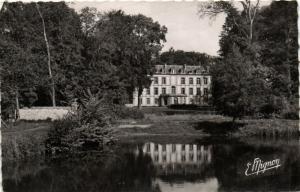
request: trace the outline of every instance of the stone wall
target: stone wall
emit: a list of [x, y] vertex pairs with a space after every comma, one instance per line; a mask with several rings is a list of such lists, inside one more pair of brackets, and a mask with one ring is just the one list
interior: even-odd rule
[[71, 110], [71, 107], [34, 107], [30, 108], [24, 108], [20, 109], [19, 114], [20, 112], [20, 119], [23, 120], [43, 120], [50, 119], [54, 120], [62, 118], [65, 115]]

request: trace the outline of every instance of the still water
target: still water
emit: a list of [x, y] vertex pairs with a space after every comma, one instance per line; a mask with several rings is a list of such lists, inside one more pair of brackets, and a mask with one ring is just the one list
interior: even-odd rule
[[[184, 138], [148, 138], [135, 140], [125, 139], [117, 146], [113, 153], [107, 155], [107, 157], [93, 160], [89, 159], [44, 162], [39, 160], [16, 165], [16, 164], [3, 163], [3, 186], [5, 191], [10, 192], [80, 192], [94, 192], [98, 191], [117, 192], [121, 191], [128, 192], [151, 192], [194, 192], [233, 191], [300, 191], [300, 140], [284, 141], [238, 140], [206, 139]], [[274, 163], [269, 163], [265, 172], [256, 172], [259, 165], [269, 161]], [[255, 173], [246, 177], [247, 166], [249, 166], [248, 173]], [[256, 158], [256, 167], [252, 166]], [[275, 164], [275, 158], [279, 164]]]

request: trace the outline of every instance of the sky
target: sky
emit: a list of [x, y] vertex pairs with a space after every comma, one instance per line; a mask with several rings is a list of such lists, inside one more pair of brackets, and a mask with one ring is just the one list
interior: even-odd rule
[[163, 51], [166, 51], [172, 47], [176, 50], [193, 51], [206, 53], [210, 55], [217, 55], [217, 51], [219, 50], [219, 36], [226, 17], [223, 15], [218, 16], [214, 21], [210, 21], [208, 18], [200, 19], [197, 13], [197, 7], [199, 2], [74, 2], [69, 4], [69, 5], [77, 11], [87, 6], [97, 8], [98, 11], [108, 11], [114, 9], [122, 9], [128, 14], [136, 14], [140, 13], [146, 16], [153, 18], [154, 21], [158, 21], [161, 25], [165, 25], [168, 29], [166, 36], [167, 42], [164, 44]]

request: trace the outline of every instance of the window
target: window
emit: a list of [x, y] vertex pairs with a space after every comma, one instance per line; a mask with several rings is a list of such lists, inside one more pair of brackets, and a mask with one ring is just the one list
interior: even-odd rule
[[150, 98], [147, 98], [147, 104], [150, 104]]
[[143, 102], [143, 99], [141, 97], [140, 99], [140, 103], [142, 106]]
[[176, 87], [174, 86], [172, 86], [171, 90], [172, 94], [176, 94]]
[[165, 162], [166, 162], [167, 158], [166, 159], [166, 155], [163, 155], [162, 161]]
[[174, 144], [172, 144], [172, 152], [175, 152], [176, 150], [176, 145]]
[[166, 77], [162, 77], [162, 84], [166, 84]]
[[181, 79], [181, 84], [185, 84], [185, 78], [183, 76]]
[[186, 161], [186, 158], [184, 153], [181, 157], [181, 161], [184, 162]]
[[146, 91], [147, 95], [150, 95], [151, 94], [150, 89], [149, 87]]
[[185, 88], [181, 88], [181, 94], [185, 94]]
[[197, 161], [200, 161], [201, 159], [201, 154], [200, 152], [197, 156]]
[[208, 80], [205, 76], [204, 78], [204, 84], [207, 84], [208, 82]]
[[166, 151], [166, 145], [162, 145], [162, 151]]
[[204, 88], [204, 95], [207, 96], [208, 94], [208, 89], [206, 88]]
[[182, 147], [182, 151], [185, 151], [185, 145], [183, 143]]
[[157, 162], [159, 161], [159, 156], [156, 154], [154, 157], [154, 161]]
[[158, 95], [158, 88], [156, 86], [154, 89], [154, 95]]
[[155, 149], [153, 150], [158, 151], [158, 144], [155, 144]]
[[191, 143], [189, 146], [190, 151], [194, 150], [193, 149], [193, 145]]
[[197, 78], [196, 82], [199, 86], [201, 83], [201, 79], [199, 78]]
[[192, 152], [190, 155], [189, 153], [189, 159], [192, 161], [194, 158], [194, 156]]
[[189, 84], [191, 84], [192, 86], [193, 82], [193, 78], [189, 78]]
[[178, 98], [176, 96], [174, 99], [174, 104], [178, 104]]
[[158, 104], [158, 98], [155, 98], [155, 104]]
[[166, 88], [162, 88], [162, 94], [166, 94]]
[[150, 146], [149, 142], [146, 146], [146, 151], [149, 152], [150, 152]]
[[158, 77], [154, 77], [154, 84], [158, 84]]
[[192, 95], [193, 95], [193, 88], [189, 88], [189, 94]]
[[196, 91], [197, 95], [201, 95], [201, 89], [199, 88], [198, 87]]

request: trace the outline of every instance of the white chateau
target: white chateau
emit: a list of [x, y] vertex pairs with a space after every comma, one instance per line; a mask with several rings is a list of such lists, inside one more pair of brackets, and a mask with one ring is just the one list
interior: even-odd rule
[[[201, 66], [177, 65], [155, 65], [155, 72], [151, 79], [152, 79], [152, 83], [148, 89], [144, 89], [142, 94], [140, 98], [141, 106], [165, 106], [175, 104], [187, 104], [208, 105], [208, 101], [210, 97], [211, 76], [208, 70]], [[133, 106], [138, 106], [138, 95], [136, 90], [133, 94]]]

